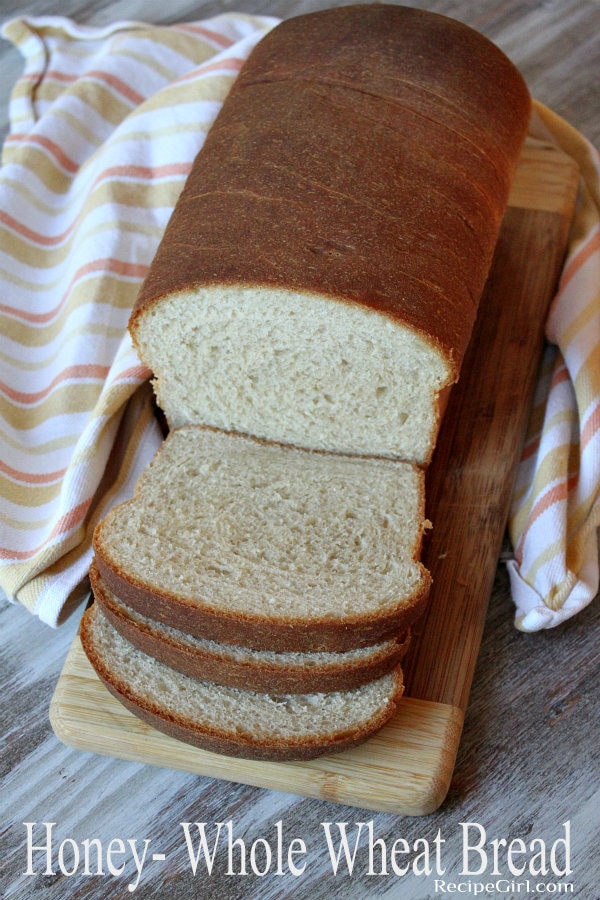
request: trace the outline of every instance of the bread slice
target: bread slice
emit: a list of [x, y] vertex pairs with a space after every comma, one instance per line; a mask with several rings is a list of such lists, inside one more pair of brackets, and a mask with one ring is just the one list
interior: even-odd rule
[[94, 603], [83, 615], [80, 632], [82, 646], [91, 664], [112, 694], [137, 716], [158, 730], [185, 742], [207, 750], [232, 756], [262, 760], [300, 760], [340, 751], [361, 743], [388, 721], [395, 711], [402, 692], [402, 675], [399, 669], [367, 684], [349, 691], [276, 695], [223, 686], [181, 674], [141, 652], [117, 632]]
[[191, 677], [201, 677], [217, 683], [261, 692], [282, 693], [298, 693], [348, 690], [386, 674], [402, 662], [410, 641], [409, 633], [369, 647], [339, 652], [278, 652], [267, 650], [255, 650], [192, 636], [171, 627], [159, 623], [127, 606], [108, 588], [103, 584], [95, 565], [91, 565], [90, 578], [94, 597], [103, 614], [119, 633], [144, 653]]
[[255, 649], [309, 651], [337, 651], [372, 645], [403, 633], [422, 611], [428, 595], [431, 578], [419, 559], [424, 527], [424, 473], [412, 464], [303, 450], [199, 426], [187, 426], [170, 433], [139, 481], [133, 498], [110, 511], [94, 532], [95, 561], [103, 583], [130, 607], [156, 620], [192, 635]]
[[375, 3], [330, 9], [285, 20], [259, 43], [244, 66], [195, 161], [131, 315], [130, 331], [141, 358], [153, 372], [156, 395], [171, 427], [199, 423], [310, 448], [430, 462], [449, 388], [457, 380], [489, 269], [530, 112], [530, 95], [518, 70], [492, 42], [466, 25], [436, 14], [396, 5]]

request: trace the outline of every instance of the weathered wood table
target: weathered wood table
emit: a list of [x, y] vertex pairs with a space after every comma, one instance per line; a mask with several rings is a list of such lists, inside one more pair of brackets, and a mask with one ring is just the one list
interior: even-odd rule
[[[4, 898], [98, 898], [137, 896], [144, 898], [267, 898], [383, 897], [418, 900], [454, 892], [520, 898], [528, 892], [564, 893], [590, 900], [600, 897], [600, 835], [598, 653], [599, 601], [558, 629], [530, 636], [515, 631], [507, 575], [499, 558], [450, 790], [441, 808], [426, 816], [403, 816], [285, 792], [228, 781], [69, 748], [58, 740], [49, 724], [49, 706], [77, 627], [77, 615], [55, 632], [20, 608], [0, 603], [2, 786], [0, 797], [0, 892]], [[534, 95], [599, 144], [600, 5], [594, 0], [562, 0], [558, 2], [435, 0], [414, 3], [464, 20], [493, 38], [521, 68]], [[168, 5], [155, 0], [88, 3], [32, 1], [19, 5], [18, 15], [69, 15], [81, 23], [99, 25], [125, 18], [164, 23], [199, 19], [229, 9], [284, 17], [333, 4], [329, 3], [240, 0], [236, 3], [174, 0]], [[10, 87], [21, 70], [20, 56], [6, 43], [0, 46], [0, 129], [6, 133], [6, 108]], [[31, 849], [32, 875], [28, 875], [28, 847], [52, 847], [49, 866], [44, 849]], [[0, 3], [1, 19], [17, 14], [13, 4]], [[193, 823], [205, 823], [206, 859], [202, 852], [200, 829]], [[217, 839], [218, 823], [222, 823], [212, 869], [209, 857]], [[345, 829], [348, 856], [341, 839]]]

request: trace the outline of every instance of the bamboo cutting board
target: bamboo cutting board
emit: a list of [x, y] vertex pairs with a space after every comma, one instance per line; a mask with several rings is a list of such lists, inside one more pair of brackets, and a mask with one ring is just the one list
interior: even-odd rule
[[110, 695], [88, 663], [77, 638], [73, 643], [51, 701], [50, 718], [56, 735], [65, 743], [79, 749], [375, 810], [410, 815], [428, 814], [441, 805], [449, 788], [481, 640], [487, 608], [505, 528], [512, 485], [524, 435], [543, 342], [544, 320], [562, 263], [578, 185], [578, 172], [570, 159], [553, 147], [528, 141], [524, 149], [497, 248], [496, 256], [459, 384], [453, 391], [427, 481], [427, 513], [434, 526], [423, 555], [434, 579], [428, 610], [417, 626], [405, 667], [406, 692], [394, 720], [358, 749], [306, 762], [270, 763], [240, 760], [202, 751], [164, 736], [135, 718]]

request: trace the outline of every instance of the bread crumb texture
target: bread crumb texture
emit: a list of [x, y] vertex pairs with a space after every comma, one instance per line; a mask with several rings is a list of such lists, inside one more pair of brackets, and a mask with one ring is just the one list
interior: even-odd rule
[[86, 651], [102, 675], [118, 692], [122, 692], [132, 701], [147, 709], [160, 711], [166, 721], [170, 716], [186, 727], [220, 734], [252, 742], [299, 741], [338, 737], [364, 727], [371, 721], [379, 721], [399, 696], [401, 675], [396, 671], [352, 690], [320, 693], [274, 695], [224, 686], [183, 675], [136, 649], [112, 627], [95, 606], [88, 616], [84, 631]]
[[423, 528], [423, 474], [415, 465], [394, 461], [306, 451], [191, 425], [172, 432], [139, 482], [134, 498], [113, 510], [98, 527], [94, 541], [104, 560], [139, 584], [218, 609], [287, 620], [351, 616], [396, 609], [404, 596], [409, 600], [423, 586], [423, 569], [418, 559]]

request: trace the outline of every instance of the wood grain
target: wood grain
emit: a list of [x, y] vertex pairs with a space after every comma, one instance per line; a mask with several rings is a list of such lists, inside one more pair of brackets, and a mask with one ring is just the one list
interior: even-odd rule
[[[434, 900], [436, 875], [368, 875], [362, 848], [353, 873], [333, 872], [323, 840], [322, 821], [370, 821], [375, 840], [433, 841], [438, 833], [445, 839], [443, 860], [448, 881], [461, 881], [460, 823], [477, 820], [492, 837], [554, 840], [561, 821], [571, 821], [574, 896], [586, 900], [599, 896], [598, 836], [600, 827], [599, 656], [600, 605], [597, 601], [558, 628], [530, 636], [515, 631], [508, 575], [501, 560], [497, 568], [452, 781], [445, 803], [428, 817], [404, 817], [382, 812], [363, 813], [342, 804], [247, 785], [80, 751], [58, 742], [47, 719], [49, 704], [77, 626], [77, 613], [55, 632], [21, 609], [0, 598], [0, 680], [3, 692], [0, 714], [0, 895], [7, 900], [107, 900], [131, 896], [145, 900], [352, 900]], [[453, 16], [482, 31], [498, 43], [520, 67], [534, 95], [600, 146], [597, 74], [600, 69], [600, 4], [593, 0], [416, 0], [412, 4]], [[124, 18], [160, 23], [195, 20], [233, 9], [285, 17], [347, 0], [170, 0], [24, 0], [18, 4], [0, 0], [0, 19], [18, 15], [67, 15], [84, 25], [103, 25]], [[282, 820], [286, 836], [306, 841], [308, 864], [303, 876], [227, 876], [224, 856], [218, 852], [213, 876], [193, 875], [181, 839], [180, 821], [228, 821], [249, 842], [270, 835], [276, 822]], [[165, 862], [149, 863], [134, 895], [126, 887], [135, 871], [129, 861], [121, 877], [49, 874], [26, 875], [26, 838], [23, 821], [56, 821], [56, 838], [151, 839], [151, 849], [165, 853]], [[0, 41], [0, 135], [6, 134], [8, 97], [23, 61], [7, 41]]]
[[394, 720], [366, 744], [353, 750], [307, 762], [275, 763], [240, 760], [201, 750], [174, 740], [153, 729], [130, 714], [105, 688], [96, 676], [76, 638], [73, 643], [50, 707], [50, 717], [55, 732], [66, 743], [77, 748], [155, 765], [166, 766], [194, 773], [302, 794], [368, 809], [421, 815], [437, 808], [448, 791], [462, 720], [461, 712], [442, 704], [425, 703], [410, 699], [404, 702]]
[[466, 709], [489, 599], [501, 548], [516, 469], [525, 432], [544, 339], [545, 314], [562, 265], [569, 226], [577, 194], [578, 172], [572, 161], [554, 148], [526, 145], [501, 232], [493, 264], [459, 382], [451, 394], [438, 445], [427, 478], [428, 513], [434, 524], [423, 555], [435, 584], [426, 614], [417, 627], [405, 664], [407, 694]]
[[436, 453], [428, 474], [427, 505], [433, 528], [424, 556], [434, 580], [426, 616], [417, 625], [405, 664], [406, 696], [392, 722], [364, 745], [352, 751], [302, 763], [261, 763], [223, 757], [181, 744], [143, 725], [116, 702], [101, 684], [75, 639], [53, 697], [50, 716], [57, 737], [81, 749], [300, 794], [364, 808], [413, 816], [429, 814], [441, 805], [449, 789], [507, 516], [511, 487], [524, 435], [542, 345], [544, 316], [560, 269], [579, 181], [574, 164], [557, 149], [527, 145], [503, 225], [497, 251], [460, 381], [451, 396]]

